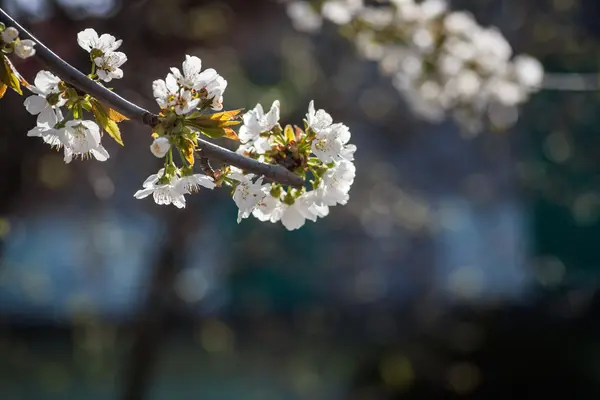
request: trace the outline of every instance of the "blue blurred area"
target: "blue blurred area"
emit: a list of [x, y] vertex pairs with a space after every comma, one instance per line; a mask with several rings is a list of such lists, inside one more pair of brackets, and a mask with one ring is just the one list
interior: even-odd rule
[[[518, 125], [510, 132], [488, 132], [468, 138], [451, 123], [432, 125], [415, 119], [398, 93], [372, 63], [359, 58], [352, 46], [329, 25], [321, 35], [309, 36], [293, 30], [283, 8], [275, 2], [219, 1], [5, 1], [0, 4], [14, 13], [63, 58], [83, 69], [87, 60], [76, 44], [76, 33], [88, 26], [123, 38], [128, 59], [123, 80], [115, 83], [117, 93], [155, 111], [150, 83], [181, 63], [184, 54], [195, 54], [229, 80], [225, 108], [249, 107], [282, 99], [282, 120], [300, 123], [311, 100], [351, 127], [358, 174], [347, 206], [332, 208], [329, 217], [290, 233], [279, 225], [246, 220], [236, 225], [236, 208], [225, 190], [203, 191], [189, 198], [185, 211], [169, 210], [132, 197], [147, 175], [156, 171], [159, 163], [149, 152], [150, 131], [130, 121], [121, 124], [126, 147], [107, 144], [111, 159], [105, 163], [75, 162], [65, 166], [61, 156], [24, 134], [35, 120], [23, 110], [22, 99], [9, 92], [0, 105], [0, 217], [0, 399], [101, 399], [118, 397], [131, 380], [129, 365], [151, 365], [144, 385], [150, 399], [226, 398], [285, 399], [353, 399], [436, 398], [517, 398], [512, 391], [588, 399], [598, 397], [600, 306], [596, 295], [600, 260], [597, 248], [600, 210], [597, 93], [541, 92], [523, 107]], [[582, 15], [591, 20], [584, 1], [565, 2], [473, 1], [452, 1], [454, 8], [473, 10], [482, 21], [497, 23], [518, 51], [533, 53], [554, 71], [596, 70], [599, 51], [595, 34], [580, 27]], [[17, 66], [30, 81], [41, 65], [23, 61]]]

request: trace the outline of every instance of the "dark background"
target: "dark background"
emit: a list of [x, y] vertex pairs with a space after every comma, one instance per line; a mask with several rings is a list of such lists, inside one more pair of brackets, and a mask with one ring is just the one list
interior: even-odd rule
[[[330, 24], [320, 34], [308, 35], [294, 31], [282, 5], [274, 1], [92, 0], [4, 0], [0, 4], [68, 62], [86, 71], [87, 56], [76, 44], [76, 33], [88, 27], [123, 38], [125, 78], [113, 85], [126, 98], [155, 111], [150, 83], [181, 63], [185, 54], [195, 54], [229, 81], [224, 107], [231, 109], [282, 100], [282, 121], [300, 123], [311, 99], [351, 128], [358, 170], [348, 206], [332, 208], [330, 216], [295, 232], [251, 219], [236, 225], [236, 207], [225, 191], [204, 192], [189, 199], [185, 211], [158, 207], [149, 199], [138, 201], [132, 195], [160, 164], [149, 152], [151, 131], [131, 121], [121, 124], [125, 148], [104, 140], [111, 157], [107, 162], [62, 162], [62, 156], [25, 133], [36, 123], [15, 93], [7, 93], [0, 106], [0, 399], [237, 399], [533, 398], [554, 395], [572, 399], [591, 399], [600, 396], [600, 308], [599, 287], [600, 121], [598, 92], [542, 91], [522, 108], [519, 123], [507, 133], [483, 133], [467, 140], [452, 123], [433, 125], [417, 120], [375, 64], [362, 60]], [[599, 66], [600, 7], [595, 0], [453, 0], [452, 8], [472, 11], [483, 25], [498, 25], [516, 50], [534, 55], [550, 73], [595, 73]], [[33, 58], [15, 64], [30, 81], [42, 66]]]

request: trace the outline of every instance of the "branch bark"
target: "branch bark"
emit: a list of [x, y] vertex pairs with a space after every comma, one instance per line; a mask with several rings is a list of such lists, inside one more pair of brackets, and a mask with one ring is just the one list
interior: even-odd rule
[[[29, 32], [0, 7], [0, 21], [6, 25], [15, 27], [19, 32], [21, 38], [29, 39], [36, 43], [36, 56], [54, 73], [66, 82], [79, 90], [88, 94], [109, 106], [130, 119], [152, 127], [158, 123], [159, 116], [131, 102], [93, 81], [53, 52], [39, 40]], [[301, 187], [304, 183], [302, 178], [281, 166], [263, 163], [241, 155], [203, 139], [199, 137], [198, 146], [203, 156], [217, 160], [227, 164], [232, 165], [257, 175], [262, 175], [271, 180], [282, 184], [297, 187]]]

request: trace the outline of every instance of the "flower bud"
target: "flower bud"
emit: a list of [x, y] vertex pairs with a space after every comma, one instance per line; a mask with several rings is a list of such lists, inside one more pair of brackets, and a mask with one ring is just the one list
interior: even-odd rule
[[14, 50], [15, 54], [19, 57], [25, 59], [30, 57], [34, 55], [36, 51], [34, 48], [35, 44], [32, 40], [26, 39], [25, 40], [21, 40], [16, 43]]
[[13, 27], [8, 27], [2, 32], [1, 37], [3, 42], [9, 44], [7, 43], [11, 43], [18, 37], [19, 33], [17, 29]]
[[160, 137], [156, 139], [155, 139], [151, 146], [150, 147], [152, 154], [159, 158], [163, 158], [169, 150], [171, 146], [167, 137]]

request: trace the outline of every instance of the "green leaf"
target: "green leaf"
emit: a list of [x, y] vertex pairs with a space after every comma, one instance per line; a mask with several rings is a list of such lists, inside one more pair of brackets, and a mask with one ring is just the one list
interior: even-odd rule
[[288, 143], [292, 142], [295, 140], [295, 136], [294, 131], [291, 125], [286, 125], [284, 129], [284, 135]]
[[128, 120], [130, 119], [115, 110], [111, 108], [108, 108], [108, 110], [107, 114], [109, 119], [115, 122], [120, 122], [124, 120]]
[[20, 80], [18, 74], [6, 56], [1, 55], [0, 69], [0, 82], [1, 82], [11, 88], [16, 92], [21, 95], [23, 95], [20, 85]]
[[217, 127], [213, 128], [207, 127], [201, 127], [203, 128], [198, 127], [198, 130], [204, 135], [214, 139], [223, 137], [225, 136], [225, 132], [223, 128], [219, 128]]
[[116, 122], [109, 118], [108, 112], [104, 106], [99, 102], [95, 99], [91, 99], [90, 102], [92, 107], [92, 111], [98, 124], [118, 143], [122, 146], [124, 146], [121, 136], [120, 130]]

